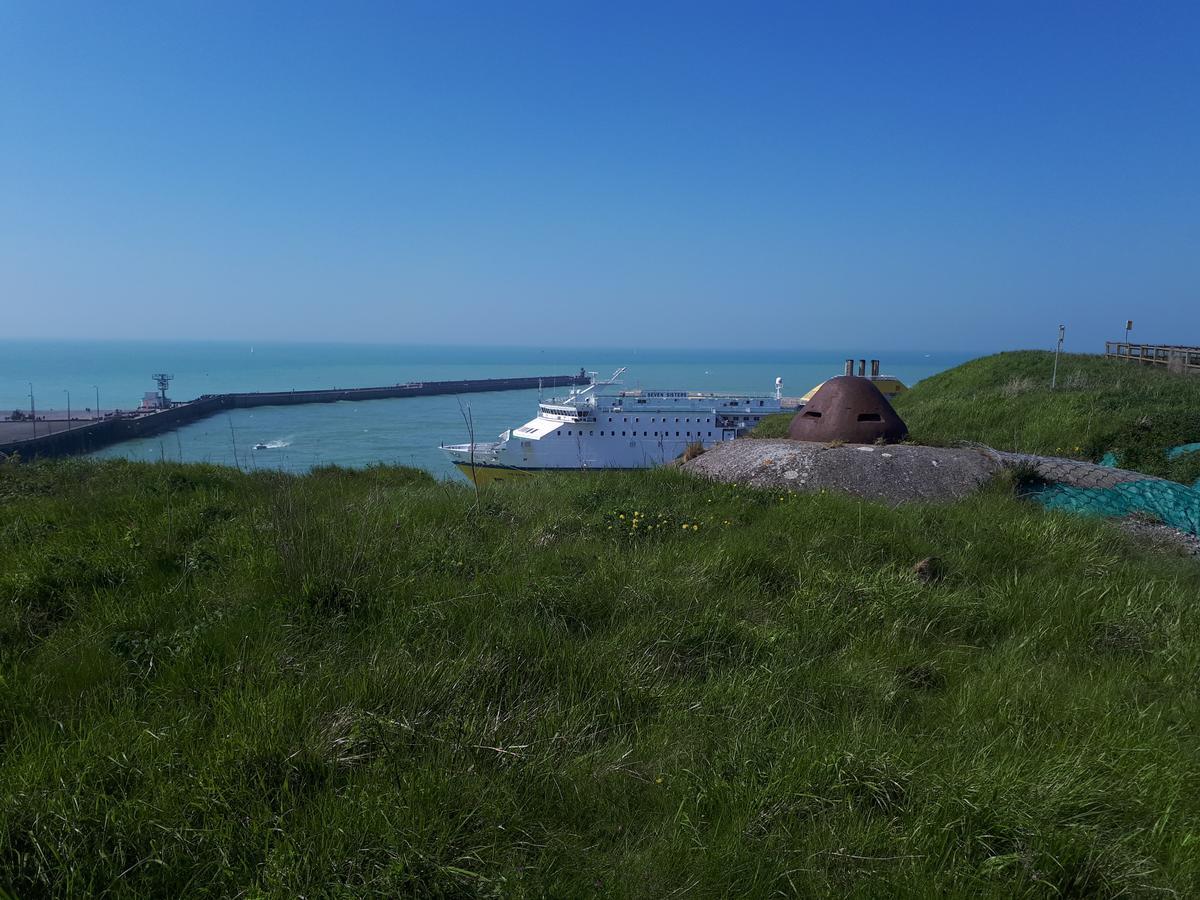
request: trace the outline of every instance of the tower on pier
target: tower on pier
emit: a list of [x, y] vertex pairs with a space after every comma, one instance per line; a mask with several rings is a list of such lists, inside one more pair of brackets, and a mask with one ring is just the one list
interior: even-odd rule
[[158, 408], [163, 409], [169, 409], [171, 404], [166, 394], [170, 381], [175, 377], [171, 374], [159, 373], [152, 375], [158, 386]]

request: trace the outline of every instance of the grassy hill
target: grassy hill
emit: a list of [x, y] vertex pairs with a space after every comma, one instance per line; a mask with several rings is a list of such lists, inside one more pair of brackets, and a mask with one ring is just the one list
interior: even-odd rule
[[[1199, 565], [1140, 549], [1110, 526], [1021, 504], [1001, 484], [959, 505], [888, 510], [842, 497], [780, 495], [700, 482], [673, 471], [537, 478], [475, 494], [404, 469], [321, 470], [302, 478], [208, 467], [67, 461], [0, 469], [0, 881], [14, 895], [531, 897], [716, 895], [1081, 896], [1196, 894], [1200, 886]], [[996, 395], [968, 366], [917, 390], [952, 410], [973, 392]], [[1062, 444], [1067, 432], [1025, 422], [1025, 439]], [[914, 401], [910, 421], [934, 434]]]
[[[1119, 465], [1191, 484], [1200, 476], [1200, 454], [1185, 455], [1169, 462], [1164, 451], [1169, 447], [1200, 440], [1200, 379], [1087, 355], [1069, 354], [1060, 357], [1057, 390], [1049, 390], [1054, 354], [1041, 351], [1016, 351], [980, 358], [928, 378], [898, 398], [894, 406], [909, 426], [911, 441], [942, 446], [959, 441], [980, 442], [999, 449], [1099, 460], [1106, 452], [1115, 452]], [[763, 421], [755, 436], [770, 437], [785, 435], [791, 415], [780, 415]]]

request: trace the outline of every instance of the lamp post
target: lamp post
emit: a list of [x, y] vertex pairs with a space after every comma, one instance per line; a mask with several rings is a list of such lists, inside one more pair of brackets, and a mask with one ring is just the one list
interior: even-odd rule
[[67, 431], [71, 430], [72, 426], [71, 421], [71, 410], [70, 393], [69, 389], [64, 389], [67, 399]]
[[1052, 377], [1051, 389], [1054, 390], [1056, 386], [1056, 379], [1059, 356], [1063, 345], [1065, 334], [1065, 325], [1059, 325], [1059, 333], [1055, 353]]
[[33, 431], [32, 437], [37, 437], [36, 424], [35, 405], [33, 387], [31, 382], [29, 381], [30, 413]]
[[98, 385], [94, 385], [96, 402], [95, 410], [95, 414], [94, 418], [101, 419], [100, 404], [100, 398]]

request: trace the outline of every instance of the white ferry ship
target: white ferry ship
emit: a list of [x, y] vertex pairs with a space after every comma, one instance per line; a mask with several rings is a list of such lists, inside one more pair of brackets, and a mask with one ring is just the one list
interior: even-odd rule
[[774, 395], [731, 394], [674, 390], [623, 390], [619, 378], [626, 371], [622, 367], [607, 380], [598, 381], [594, 372], [589, 385], [572, 390], [567, 398], [539, 402], [537, 416], [519, 428], [504, 431], [496, 441], [441, 446], [459, 470], [479, 484], [548, 470], [631, 469], [657, 466], [679, 458], [692, 443], [706, 447], [741, 436], [765, 416], [781, 411], [782, 380], [777, 377]]

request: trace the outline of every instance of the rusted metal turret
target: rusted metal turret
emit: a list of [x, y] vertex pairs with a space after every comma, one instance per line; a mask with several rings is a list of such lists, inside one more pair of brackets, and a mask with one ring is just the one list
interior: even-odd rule
[[833, 378], [824, 383], [792, 420], [788, 435], [795, 440], [822, 442], [840, 441], [851, 443], [899, 442], [907, 436], [907, 427], [880, 391], [868, 378], [848, 375]]

